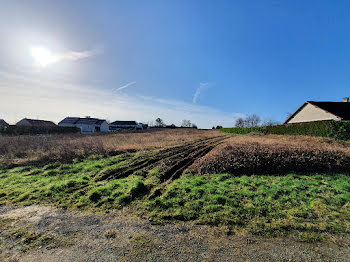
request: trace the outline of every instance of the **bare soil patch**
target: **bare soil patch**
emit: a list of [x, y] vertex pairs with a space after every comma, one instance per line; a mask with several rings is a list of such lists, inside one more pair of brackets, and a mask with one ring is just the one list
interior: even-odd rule
[[[264, 238], [250, 235], [244, 232], [233, 235], [229, 235], [225, 228], [217, 228], [181, 223], [161, 225], [154, 225], [146, 219], [133, 216], [131, 210], [124, 210], [105, 215], [89, 214], [43, 206], [22, 207], [2, 206], [0, 210], [1, 217], [0, 246], [0, 261], [7, 261], [350, 261], [350, 240], [348, 236], [334, 236], [334, 241], [328, 242], [306, 243], [296, 241], [290, 238]], [[23, 228], [42, 238], [33, 238], [28, 242], [23, 241], [22, 238], [15, 238], [10, 233]], [[42, 242], [43, 236], [50, 237], [47, 242]]]

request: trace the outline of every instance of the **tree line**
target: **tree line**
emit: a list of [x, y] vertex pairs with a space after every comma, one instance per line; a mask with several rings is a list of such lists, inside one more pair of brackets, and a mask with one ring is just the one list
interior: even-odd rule
[[197, 125], [193, 123], [189, 120], [183, 119], [185, 120], [182, 120], [181, 126], [177, 126], [174, 124], [167, 125], [161, 118], [156, 118], [154, 122], [152, 120], [149, 124], [150, 127], [154, 127], [163, 128], [167, 127], [170, 128], [175, 128], [179, 127], [188, 128], [197, 128]]
[[[245, 117], [241, 117], [235, 120], [235, 127], [250, 127], [267, 126], [271, 126], [281, 124], [277, 121], [273, 120], [265, 120], [263, 121], [258, 115], [254, 114]], [[166, 128], [175, 128], [180, 127], [187, 128], [197, 128], [197, 125], [193, 123], [189, 120], [183, 119], [181, 125], [177, 126], [174, 124], [167, 125], [161, 118], [156, 118], [155, 121], [151, 121], [149, 124], [150, 127]], [[219, 125], [215, 126], [213, 126], [212, 129], [220, 129], [224, 127], [220, 125]]]
[[242, 117], [238, 118], [235, 123], [235, 127], [250, 127], [267, 126], [271, 126], [281, 124], [277, 121], [272, 120], [268, 120], [262, 121], [262, 120], [258, 115], [254, 114], [250, 115], [249, 115], [244, 118]]

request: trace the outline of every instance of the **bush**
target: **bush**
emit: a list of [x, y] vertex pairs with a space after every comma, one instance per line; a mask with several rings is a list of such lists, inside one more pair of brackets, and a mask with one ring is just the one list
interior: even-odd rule
[[338, 140], [350, 140], [350, 121], [333, 121], [333, 123], [330, 129], [330, 137], [332, 137]]
[[222, 128], [220, 129], [222, 132], [236, 134], [246, 134], [255, 132], [256, 133], [266, 133], [266, 130], [262, 127], [238, 127], [236, 128]]
[[251, 127], [243, 128], [245, 127], [235, 128], [222, 128], [221, 131], [227, 133], [237, 134], [260, 133], [267, 134], [290, 135], [301, 135], [322, 137], [326, 137], [333, 138], [339, 140], [350, 140], [350, 121], [321, 121], [317, 122], [313, 122], [294, 124], [276, 125], [272, 126], [258, 127]]
[[336, 121], [324, 121], [322, 122], [314, 122], [306, 123], [294, 124], [282, 125], [268, 126], [264, 127], [266, 133], [269, 134], [292, 135], [304, 135], [311, 136], [326, 137], [330, 137], [330, 133], [332, 127]]

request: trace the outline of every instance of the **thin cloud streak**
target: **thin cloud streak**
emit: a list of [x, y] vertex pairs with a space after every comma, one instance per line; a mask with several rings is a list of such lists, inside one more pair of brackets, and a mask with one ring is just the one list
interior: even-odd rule
[[97, 53], [97, 50], [93, 51], [76, 51], [56, 52], [56, 53], [44, 47], [40, 46], [34, 46], [30, 47], [30, 53], [36, 65], [40, 67], [45, 67], [49, 65], [58, 63], [62, 61], [75, 61], [90, 57], [91, 56]]
[[125, 85], [115, 89], [114, 91], [119, 91], [123, 89], [125, 89], [137, 83], [135, 82], [137, 81], [132, 81], [134, 82], [131, 82]]
[[75, 61], [92, 56], [95, 53], [92, 51], [86, 51], [78, 52], [71, 51], [63, 53], [57, 55], [59, 61], [63, 60], [70, 61]]
[[193, 96], [192, 102], [195, 104], [196, 104], [199, 97], [202, 91], [203, 91], [209, 87], [210, 85], [210, 83], [206, 82], [201, 82], [199, 86], [196, 90]]

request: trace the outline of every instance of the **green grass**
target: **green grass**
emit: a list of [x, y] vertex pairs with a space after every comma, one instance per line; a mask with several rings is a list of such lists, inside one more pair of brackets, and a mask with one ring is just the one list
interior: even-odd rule
[[0, 204], [20, 204], [27, 205], [35, 203], [51, 203], [61, 207], [98, 208], [105, 210], [114, 208], [118, 208], [129, 203], [147, 191], [147, 187], [144, 184], [143, 177], [135, 175], [128, 176], [127, 178], [108, 181], [102, 181], [96, 182], [94, 178], [97, 174], [106, 170], [115, 169], [126, 164], [124, 155], [115, 157], [99, 158], [91, 158], [84, 161], [71, 164], [50, 164], [40, 168], [31, 166], [21, 167], [5, 170], [0, 170]]
[[302, 232], [331, 233], [350, 232], [350, 177], [345, 175], [318, 175], [306, 176], [298, 175], [276, 176], [257, 176], [259, 175], [233, 177], [227, 174], [220, 174], [208, 176], [200, 176], [188, 175], [175, 181], [162, 196], [147, 202], [147, 208], [154, 219], [163, 220], [175, 220], [194, 221], [199, 224], [226, 225], [235, 227], [246, 228], [252, 233], [268, 235], [282, 235], [291, 232]]
[[350, 233], [350, 177], [342, 174], [326, 175], [317, 174], [306, 176], [302, 175], [270, 176], [266, 175], [238, 176], [223, 174], [200, 176], [188, 174], [172, 182], [161, 196], [149, 200], [150, 191], [159, 184], [160, 169], [156, 167], [145, 173], [136, 171], [133, 175], [120, 179], [96, 181], [97, 175], [108, 170], [116, 170], [121, 167], [127, 167], [131, 155], [122, 155], [103, 158], [92, 157], [84, 161], [68, 164], [51, 164], [41, 167], [29, 166], [0, 170], [0, 204], [15, 204], [26, 205], [44, 203], [50, 203], [60, 207], [71, 207], [83, 209], [95, 209], [103, 211], [117, 209], [130, 204], [137, 206], [140, 211], [147, 214], [157, 221], [181, 220], [204, 224], [227, 226], [231, 229], [244, 229], [256, 234], [280, 236], [292, 232], [299, 232], [302, 239], [319, 239], [328, 233]]

